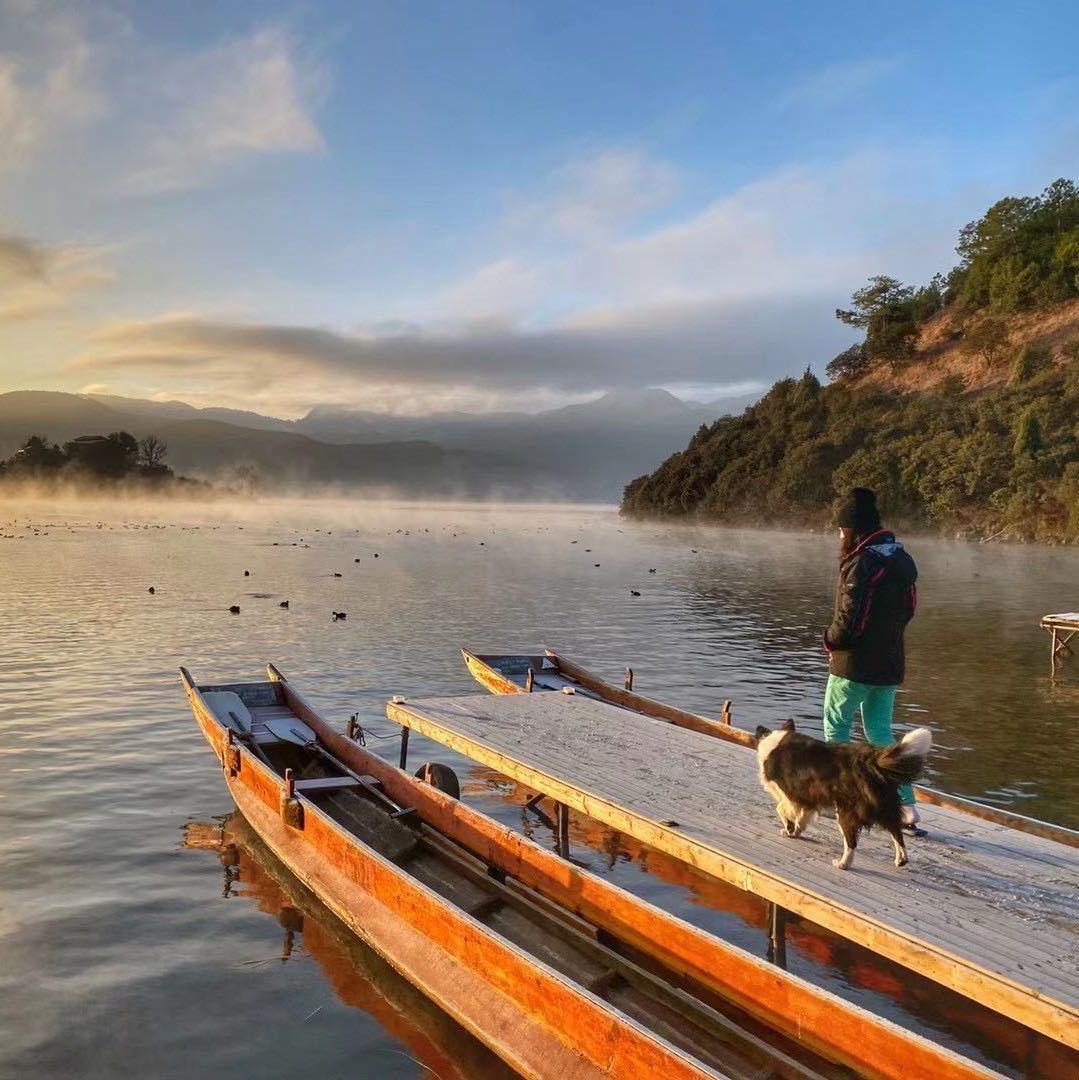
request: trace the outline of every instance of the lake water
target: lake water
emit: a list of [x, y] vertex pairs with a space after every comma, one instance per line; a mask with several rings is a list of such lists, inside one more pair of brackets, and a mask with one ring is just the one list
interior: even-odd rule
[[[830, 611], [835, 556], [832, 538], [626, 523], [603, 509], [368, 505], [340, 503], [132, 507], [0, 505], [0, 975], [0, 1076], [330, 1077], [496, 1076], [500, 1068], [481, 1047], [394, 976], [249, 841], [176, 679], [180, 663], [205, 682], [257, 678], [272, 660], [333, 723], [356, 713], [372, 733], [392, 734], [382, 709], [388, 696], [477, 693], [457, 650], [532, 652], [550, 645], [616, 682], [630, 663], [641, 691], [715, 716], [730, 697], [736, 723], [749, 728], [791, 716], [816, 729], [826, 669], [818, 638]], [[930, 784], [1035, 816], [1079, 827], [1079, 656], [1050, 683], [1048, 637], [1037, 625], [1044, 612], [1079, 609], [1079, 551], [968, 545], [918, 539], [908, 543], [921, 568], [919, 615], [909, 631], [909, 679], [898, 706], [899, 725], [929, 724], [937, 735]], [[575, 852], [599, 873], [760, 954], [759, 916], [734, 895], [577, 822]], [[808, 934], [791, 942], [791, 969], [854, 1000], [1008, 1068], [1008, 1051], [946, 1018], [934, 987], [904, 988], [894, 970], [869, 977], [842, 944]], [[520, 794], [498, 778], [416, 738], [410, 758], [444, 760], [461, 772], [469, 801], [549, 845], [550, 833], [521, 811]], [[368, 743], [391, 758], [397, 742]]]

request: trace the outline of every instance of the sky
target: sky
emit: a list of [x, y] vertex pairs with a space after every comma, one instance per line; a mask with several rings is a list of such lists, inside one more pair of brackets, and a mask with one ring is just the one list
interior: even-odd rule
[[298, 417], [317, 403], [404, 413], [546, 407], [614, 390], [659, 386], [702, 401], [743, 395], [827, 361], [855, 339], [833, 314], [871, 274], [887, 273], [916, 284], [953, 265], [957, 230], [1003, 195], [1036, 193], [1057, 176], [1079, 177], [1079, 7], [1072, 2], [758, 3], [411, 0], [77, 4], [0, 0], [0, 391], [28, 388], [176, 399]]

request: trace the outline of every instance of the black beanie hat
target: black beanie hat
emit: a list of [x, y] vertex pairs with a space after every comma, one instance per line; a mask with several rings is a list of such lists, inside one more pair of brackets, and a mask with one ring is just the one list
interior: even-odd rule
[[877, 531], [881, 526], [880, 514], [877, 508], [875, 492], [861, 487], [852, 489], [849, 493], [838, 505], [834, 522], [840, 527], [850, 529], [857, 535], [865, 535]]

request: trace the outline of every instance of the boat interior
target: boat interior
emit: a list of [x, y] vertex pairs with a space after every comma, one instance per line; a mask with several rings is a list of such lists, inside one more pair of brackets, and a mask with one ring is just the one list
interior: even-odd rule
[[478, 660], [490, 667], [524, 689], [527, 684], [527, 675], [530, 668], [533, 673], [533, 688], [538, 689], [559, 691], [566, 687], [573, 687], [576, 692], [587, 693], [576, 681], [565, 676], [562, 672], [556, 658], [546, 655], [478, 655], [474, 654]]
[[[279, 776], [291, 769], [295, 794], [330, 817], [357, 840], [487, 928], [718, 1073], [732, 1078], [799, 1077], [844, 1077], [856, 1075], [782, 1035], [731, 1002], [664, 965], [661, 945], [648, 955], [519, 882], [497, 865], [481, 859], [454, 839], [429, 825], [415, 808], [399, 805], [388, 797], [375, 777], [349, 769], [319, 743], [314, 731], [285, 703], [287, 697], [280, 682], [204, 685], [199, 692], [220, 723], [234, 732], [234, 738]], [[521, 676], [532, 665], [537, 678], [558, 665], [548, 657], [519, 657]], [[423, 765], [416, 776], [433, 775]]]

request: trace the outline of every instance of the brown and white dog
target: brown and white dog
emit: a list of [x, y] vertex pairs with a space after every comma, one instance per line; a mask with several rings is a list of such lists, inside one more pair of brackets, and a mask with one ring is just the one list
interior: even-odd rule
[[832, 863], [844, 871], [850, 866], [860, 831], [878, 825], [893, 837], [896, 868], [906, 865], [907, 859], [902, 830], [902, 811], [897, 785], [914, 782], [923, 772], [933, 739], [929, 728], [918, 728], [904, 735], [901, 741], [886, 749], [856, 743], [828, 743], [797, 732], [791, 719], [779, 730], [757, 727], [757, 752], [762, 787], [774, 797], [785, 835], [798, 838], [822, 809], [834, 806], [844, 845], [843, 855]]

